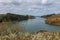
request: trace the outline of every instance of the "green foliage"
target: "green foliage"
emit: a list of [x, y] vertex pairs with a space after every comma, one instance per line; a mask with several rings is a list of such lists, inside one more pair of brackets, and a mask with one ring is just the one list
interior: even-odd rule
[[2, 16], [1, 14], [0, 17], [0, 22], [7, 21], [18, 21], [27, 20], [28, 19], [28, 15], [24, 16], [25, 15], [20, 15], [8, 13], [7, 14]]

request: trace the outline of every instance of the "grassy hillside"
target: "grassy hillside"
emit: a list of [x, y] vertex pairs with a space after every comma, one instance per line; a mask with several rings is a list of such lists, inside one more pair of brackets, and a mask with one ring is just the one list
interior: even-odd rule
[[55, 14], [50, 14], [48, 15], [44, 15], [40, 17], [42, 18], [46, 18], [50, 17], [54, 15], [57, 15]]
[[20, 15], [8, 13], [7, 14], [3, 14], [1, 15], [0, 13], [0, 22], [7, 21], [18, 21], [27, 20], [28, 19], [28, 15]]
[[60, 14], [55, 14], [57, 15], [54, 15], [50, 17], [47, 18], [46, 23], [49, 24], [56, 25], [60, 26]]

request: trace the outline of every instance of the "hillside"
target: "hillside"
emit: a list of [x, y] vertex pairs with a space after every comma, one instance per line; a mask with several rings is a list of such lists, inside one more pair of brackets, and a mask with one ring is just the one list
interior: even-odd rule
[[47, 18], [45, 22], [48, 24], [55, 25], [56, 25], [60, 26], [60, 14], [56, 14], [56, 15], [51, 16]]
[[31, 19], [34, 19], [36, 17], [29, 15], [21, 15], [10, 13], [6, 13], [8, 14], [0, 14], [0, 22], [1, 22], [5, 21], [3, 22], [10, 21], [19, 21]]

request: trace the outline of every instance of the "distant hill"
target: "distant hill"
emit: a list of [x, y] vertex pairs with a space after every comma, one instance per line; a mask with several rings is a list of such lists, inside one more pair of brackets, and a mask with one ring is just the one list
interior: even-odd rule
[[50, 17], [54, 15], [57, 15], [55, 14], [50, 14], [48, 15], [44, 15], [40, 17], [42, 18], [46, 18]]
[[16, 21], [27, 20], [28, 19], [28, 15], [24, 16], [26, 15], [20, 15], [9, 13], [5, 14], [0, 14], [0, 22], [7, 21]]
[[57, 15], [53, 15], [47, 18], [45, 22], [48, 24], [60, 26], [60, 14], [55, 14]]
[[8, 21], [19, 21], [31, 19], [34, 19], [36, 17], [29, 15], [21, 15], [10, 13], [6, 13], [8, 14], [0, 14], [0, 22], [1, 22], [5, 21], [3, 22]]

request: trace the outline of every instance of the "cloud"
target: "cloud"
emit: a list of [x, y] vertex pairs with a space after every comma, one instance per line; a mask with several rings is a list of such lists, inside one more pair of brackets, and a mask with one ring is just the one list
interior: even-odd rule
[[51, 1], [47, 0], [17, 0], [19, 1], [15, 0], [0, 0], [0, 4], [5, 4], [3, 5], [10, 4], [18, 5], [23, 4], [35, 4], [39, 5], [44, 4], [49, 4], [47, 5], [51, 4], [49, 2]]
[[[56, 0], [0, 0], [0, 3], [14, 3], [14, 4], [18, 4], [18, 3], [32, 3], [32, 4], [37, 4], [37, 3], [39, 4], [42, 3], [42, 4], [47, 4], [50, 3]], [[16, 3], [15, 3], [16, 2]]]
[[15, 1], [18, 2], [34, 2], [32, 3], [37, 2], [41, 1], [39, 0], [17, 0], [19, 1], [15, 0], [0, 0], [0, 2], [5, 2], [5, 3], [9, 2], [7, 3]]
[[12, 2], [12, 0], [0, 0], [0, 2], [8, 3]]
[[[17, 13], [20, 12], [20, 13], [30, 13], [31, 15], [32, 13], [37, 13], [37, 16], [39, 13], [45, 13], [46, 12], [46, 9], [48, 9], [50, 11], [50, 10], [58, 10], [58, 7], [53, 6], [51, 4], [57, 5], [56, 4], [60, 4], [60, 3], [59, 3], [60, 1], [58, 1], [57, 0], [55, 1], [55, 0], [48, 0], [48, 3], [47, 0], [19, 0], [17, 1], [17, 0], [0, 0], [0, 13], [3, 13], [3, 12], [6, 13], [6, 12], [15, 12]], [[44, 3], [42, 4], [42, 3]], [[54, 2], [53, 2], [54, 1]], [[48, 6], [48, 7], [47, 6]], [[47, 8], [46, 8], [47, 7]]]
[[42, 5], [43, 4], [45, 4], [49, 1], [47, 0], [41, 0]]

